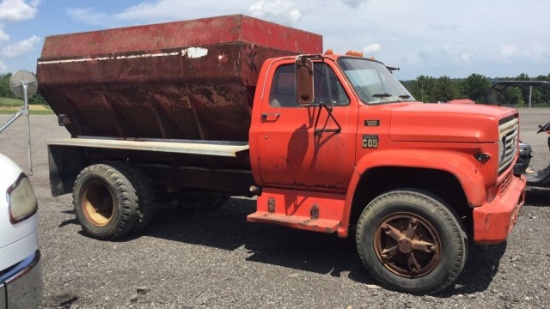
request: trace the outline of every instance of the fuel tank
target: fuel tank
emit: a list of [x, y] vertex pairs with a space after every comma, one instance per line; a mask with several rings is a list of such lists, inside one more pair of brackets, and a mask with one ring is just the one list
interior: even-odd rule
[[51, 36], [46, 38], [37, 66], [39, 91], [73, 137], [80, 136], [109, 137], [131, 139], [179, 139], [247, 141], [253, 97], [260, 69], [266, 58], [305, 53], [320, 53], [322, 49], [322, 36], [242, 15], [232, 15], [201, 19]]

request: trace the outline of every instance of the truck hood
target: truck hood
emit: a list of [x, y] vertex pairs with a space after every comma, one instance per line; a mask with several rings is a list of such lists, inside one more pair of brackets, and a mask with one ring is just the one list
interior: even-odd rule
[[495, 142], [499, 140], [499, 120], [511, 117], [517, 117], [517, 110], [511, 108], [473, 104], [464, 105], [444, 104], [405, 103], [393, 106], [389, 136], [391, 140], [399, 142], [462, 142], [466, 143], [475, 142]]

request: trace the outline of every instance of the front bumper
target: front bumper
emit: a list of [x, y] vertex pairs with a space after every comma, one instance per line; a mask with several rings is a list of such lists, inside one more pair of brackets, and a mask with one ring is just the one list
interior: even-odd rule
[[503, 193], [499, 195], [489, 203], [484, 204], [484, 205], [473, 210], [474, 236], [474, 244], [494, 244], [504, 241], [509, 235], [517, 221], [518, 215], [524, 204], [525, 196], [526, 179], [524, 175], [512, 176], [507, 188]]
[[40, 251], [36, 250], [33, 254], [0, 275], [0, 309], [29, 308], [38, 308], [42, 303], [43, 278], [42, 277], [42, 261]]

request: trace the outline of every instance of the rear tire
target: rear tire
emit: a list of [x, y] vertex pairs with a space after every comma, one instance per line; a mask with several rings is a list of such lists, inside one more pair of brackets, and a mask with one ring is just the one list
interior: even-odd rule
[[376, 198], [364, 209], [358, 221], [356, 233], [356, 243], [358, 252], [365, 267], [372, 277], [388, 289], [415, 294], [430, 294], [435, 293], [451, 285], [458, 277], [462, 271], [467, 260], [468, 242], [464, 227], [454, 211], [433, 195], [423, 191], [411, 189], [390, 191]]
[[130, 182], [134, 188], [137, 196], [137, 209], [138, 219], [132, 230], [133, 231], [140, 231], [147, 227], [153, 218], [156, 205], [153, 191], [151, 186], [151, 182], [147, 175], [141, 171], [138, 167], [129, 164], [121, 163], [110, 164], [115, 168], [121, 172]]
[[73, 190], [73, 204], [76, 216], [85, 232], [93, 238], [102, 239], [117, 239], [127, 234], [135, 227], [139, 220], [139, 201], [135, 185], [123, 174], [125, 169], [118, 164], [106, 165], [108, 164], [97, 164], [84, 168], [76, 179]]

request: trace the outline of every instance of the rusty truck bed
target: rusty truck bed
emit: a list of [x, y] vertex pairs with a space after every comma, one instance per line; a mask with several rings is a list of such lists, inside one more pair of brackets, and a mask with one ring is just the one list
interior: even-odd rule
[[252, 100], [260, 68], [265, 58], [302, 53], [320, 53], [322, 48], [322, 36], [241, 15], [234, 15], [194, 20], [53, 36], [47, 37], [37, 67], [39, 90], [56, 114], [65, 116], [61, 118], [72, 137], [83, 136], [125, 138], [247, 141], [250, 122]]

